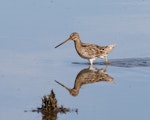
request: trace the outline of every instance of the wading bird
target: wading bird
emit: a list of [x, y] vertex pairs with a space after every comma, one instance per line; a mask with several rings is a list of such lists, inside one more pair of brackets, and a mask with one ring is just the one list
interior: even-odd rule
[[100, 46], [93, 44], [82, 43], [81, 41], [78, 33], [75, 32], [71, 34], [69, 38], [55, 47], [56, 48], [65, 43], [68, 41], [73, 40], [74, 42], [75, 48], [79, 56], [85, 59], [89, 59], [88, 60], [90, 63], [90, 65], [93, 65], [93, 61], [97, 59], [98, 58], [105, 58], [106, 65], [107, 64], [109, 64], [108, 58], [107, 54], [108, 56], [108, 53], [112, 51], [112, 50], [116, 45], [117, 44], [113, 44], [106, 46]]

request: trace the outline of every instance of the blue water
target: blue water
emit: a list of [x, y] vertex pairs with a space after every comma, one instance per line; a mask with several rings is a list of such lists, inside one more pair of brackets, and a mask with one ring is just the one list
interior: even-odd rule
[[[99, 119], [110, 120], [114, 119], [119, 120], [134, 119], [138, 120], [145, 119], [150, 119], [149, 110], [150, 112], [150, 97], [149, 93], [150, 89], [150, 50], [149, 52], [150, 42], [149, 40], [150, 36], [150, 2], [146, 0], [113, 0], [115, 1], [107, 0], [82, 1], [76, 0], [77, 1], [64, 0], [66, 1], [48, 0], [43, 1], [39, 0], [14, 1], [7, 0], [3, 1], [0, 1], [0, 55], [0, 89], [0, 119], [7, 120], [26, 120], [30, 119], [35, 120], [42, 120], [42, 115], [41, 114], [30, 112], [30, 110], [40, 107], [42, 103], [41, 99], [44, 95], [48, 95], [53, 88], [59, 105], [71, 108], [78, 108], [78, 114], [74, 113], [58, 114], [58, 120], [64, 120], [69, 119], [73, 120], [94, 119]], [[109, 54], [110, 64], [107, 69], [107, 74], [114, 78], [114, 83], [106, 82], [98, 82], [96, 83], [83, 85], [79, 91], [79, 94], [75, 97], [71, 96], [66, 90], [55, 82], [55, 79], [68, 87], [73, 88], [76, 76], [82, 70], [88, 67], [88, 61], [83, 59], [78, 56], [74, 48], [73, 42], [69, 42], [56, 49], [54, 47], [67, 38], [74, 31], [78, 32], [82, 41], [86, 43], [92, 43], [102, 45], [107, 45], [115, 42], [117, 45], [113, 52]], [[97, 59], [94, 66], [98, 69], [103, 69], [106, 67], [103, 59]]]

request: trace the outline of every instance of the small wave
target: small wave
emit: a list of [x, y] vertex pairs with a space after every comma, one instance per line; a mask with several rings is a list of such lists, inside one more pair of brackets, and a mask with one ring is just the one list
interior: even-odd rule
[[[147, 58], [129, 58], [115, 59], [109, 59], [110, 64], [108, 65], [119, 67], [128, 67], [126, 68], [134, 67], [150, 67], [150, 58], [149, 57]], [[98, 65], [105, 65], [105, 62], [96, 62], [93, 64]], [[90, 64], [88, 63], [83, 63], [77, 62], [73, 62], [73, 64]]]

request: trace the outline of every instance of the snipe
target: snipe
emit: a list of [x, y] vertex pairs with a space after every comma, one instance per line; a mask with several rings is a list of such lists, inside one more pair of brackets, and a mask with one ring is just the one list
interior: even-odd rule
[[79, 56], [85, 59], [88, 59], [91, 65], [93, 65], [93, 61], [97, 59], [98, 58], [105, 58], [106, 65], [107, 64], [109, 64], [108, 58], [107, 54], [112, 51], [112, 50], [116, 45], [117, 44], [113, 44], [106, 46], [100, 46], [93, 44], [82, 43], [81, 41], [78, 33], [75, 32], [71, 34], [69, 38], [55, 47], [56, 48], [65, 43], [68, 41], [73, 40], [74, 42], [75, 48]]

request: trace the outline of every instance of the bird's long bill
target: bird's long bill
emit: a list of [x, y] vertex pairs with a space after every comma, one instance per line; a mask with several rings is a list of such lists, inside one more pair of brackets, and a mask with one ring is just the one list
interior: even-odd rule
[[70, 90], [70, 89], [61, 83], [55, 80], [56, 84], [57, 83], [68, 90], [69, 92]]
[[67, 42], [67, 41], [71, 40], [69, 37], [68, 39], [56, 46], [54, 47], [56, 48]]

